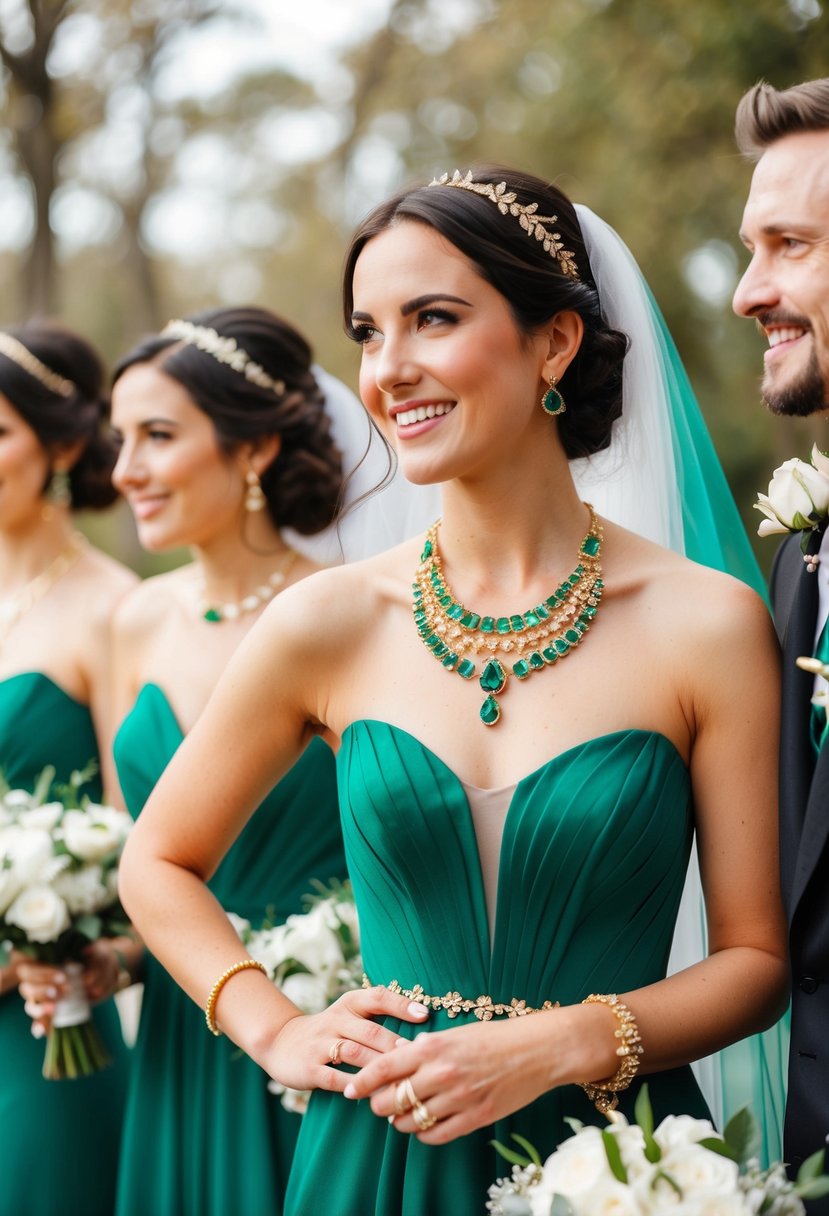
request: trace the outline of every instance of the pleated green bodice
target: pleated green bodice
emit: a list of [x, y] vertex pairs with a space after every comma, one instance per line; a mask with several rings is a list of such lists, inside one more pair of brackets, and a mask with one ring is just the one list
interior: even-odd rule
[[[226, 1038], [214, 1038], [206, 1029], [203, 1012], [190, 1000], [151, 955], [147, 960], [143, 1003], [125, 1119], [116, 1216], [279, 1216], [301, 1117], [283, 1110], [278, 1098], [268, 1092], [266, 1074]], [[301, 899], [315, 879], [343, 878], [345, 871], [333, 755], [325, 743], [316, 738], [255, 812], [208, 884], [224, 908], [258, 924], [268, 915], [278, 920], [302, 910]], [[116, 736], [115, 756], [122, 788], [131, 813], [137, 817], [166, 765], [182, 742], [183, 734], [165, 693], [155, 684], [145, 685]]]
[[[32, 1038], [31, 1021], [16, 990], [0, 998], [0, 1212], [24, 1213], [28, 1216], [53, 1216], [60, 1212], [82, 1213], [86, 1216], [111, 1216], [114, 1202], [122, 1114], [126, 1089], [129, 1052], [123, 1043], [117, 1009], [111, 999], [97, 1007], [93, 1014], [114, 1061], [110, 1067], [93, 1077], [49, 1082], [41, 1077], [45, 1041]], [[75, 700], [43, 673], [29, 671], [0, 681], [0, 768], [10, 785], [31, 790], [45, 766], [54, 765], [57, 782], [66, 782], [72, 773], [97, 758], [98, 750], [89, 708]], [[85, 789], [94, 800], [101, 797], [100, 781], [95, 779]]]
[[[465, 999], [486, 995], [505, 1004], [516, 998], [538, 1007], [545, 999], [574, 1004], [592, 992], [626, 992], [664, 978], [694, 828], [688, 772], [669, 739], [651, 731], [625, 730], [596, 738], [556, 756], [516, 785], [504, 825], [492, 946], [477, 844], [465, 791], [456, 774], [407, 731], [376, 721], [359, 721], [346, 730], [337, 763], [346, 853], [358, 905], [365, 968], [373, 982], [399, 981], [405, 989], [418, 984], [432, 996], [458, 991]], [[368, 1105], [317, 1091], [304, 1120], [285, 1208], [291, 1216], [418, 1216], [427, 1213], [480, 1216], [489, 1184], [509, 1169], [488, 1144], [493, 1137], [506, 1143], [512, 1130], [526, 1135], [545, 1156], [568, 1134], [564, 1116], [602, 1123], [581, 1089], [569, 1086], [546, 1095], [507, 1120], [438, 1149], [423, 1145], [374, 1116]], [[705, 1106], [688, 1067], [648, 1078], [655, 1112], [705, 1114]], [[442, 1010], [429, 1015], [430, 1030], [462, 1025], [472, 1013], [453, 1020]], [[394, 1021], [394, 1028], [409, 1038], [422, 1028]], [[637, 1091], [632, 1086], [622, 1107], [630, 1110]]]

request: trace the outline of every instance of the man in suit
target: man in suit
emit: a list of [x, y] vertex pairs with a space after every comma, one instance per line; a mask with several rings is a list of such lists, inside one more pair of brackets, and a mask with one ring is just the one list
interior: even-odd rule
[[[778, 92], [763, 82], [747, 92], [737, 109], [736, 135], [741, 152], [756, 162], [740, 234], [752, 257], [733, 299], [736, 313], [754, 319], [768, 342], [761, 393], [774, 414], [800, 417], [829, 414], [829, 77]], [[829, 1129], [829, 742], [820, 747], [820, 730], [809, 729], [815, 677], [795, 666], [797, 657], [817, 654], [829, 608], [829, 530], [810, 533], [808, 550], [820, 559], [807, 564], [800, 546], [801, 532], [788, 537], [779, 549], [772, 574], [772, 602], [783, 651], [783, 711], [780, 800], [782, 889], [789, 923], [793, 990], [788, 1094], [783, 1153], [793, 1169], [824, 1143]], [[829, 1215], [829, 1198], [810, 1204], [809, 1211]]]

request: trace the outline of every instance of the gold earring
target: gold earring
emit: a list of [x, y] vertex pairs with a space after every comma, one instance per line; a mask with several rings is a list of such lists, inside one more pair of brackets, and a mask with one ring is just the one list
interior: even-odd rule
[[561, 394], [555, 387], [558, 379], [554, 376], [550, 377], [549, 387], [543, 395], [541, 401], [542, 408], [549, 416], [558, 416], [566, 411], [566, 404]]
[[246, 489], [244, 500], [244, 509], [248, 512], [258, 512], [264, 510], [268, 502], [262, 489], [259, 477], [253, 469], [249, 469], [245, 475]]
[[69, 469], [56, 468], [52, 470], [46, 493], [46, 497], [51, 505], [62, 507], [72, 507], [72, 493]]

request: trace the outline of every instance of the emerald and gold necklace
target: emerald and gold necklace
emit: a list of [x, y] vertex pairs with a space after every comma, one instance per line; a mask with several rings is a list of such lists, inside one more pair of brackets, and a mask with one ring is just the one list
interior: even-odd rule
[[439, 519], [429, 528], [413, 586], [413, 615], [421, 640], [443, 667], [469, 681], [479, 670], [471, 654], [487, 655], [478, 682], [486, 695], [479, 716], [486, 726], [494, 726], [502, 716], [498, 697], [505, 689], [511, 675], [522, 681], [534, 672], [553, 666], [580, 645], [598, 611], [603, 589], [600, 558], [603, 533], [592, 505], [586, 504], [590, 513], [590, 528], [579, 546], [577, 566], [553, 593], [536, 606], [521, 613], [500, 617], [484, 616], [466, 608], [455, 597], [444, 579], [438, 544]]

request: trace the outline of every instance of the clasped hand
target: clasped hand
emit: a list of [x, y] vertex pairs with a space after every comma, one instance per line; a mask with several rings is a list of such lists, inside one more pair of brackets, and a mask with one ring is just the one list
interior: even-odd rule
[[[43, 1037], [49, 1030], [58, 1000], [70, 994], [70, 986], [65, 971], [58, 967], [22, 958], [17, 967], [20, 994], [25, 1002], [25, 1011], [32, 1019], [32, 1033], [37, 1038]], [[125, 986], [124, 979], [130, 981], [122, 966], [118, 953], [106, 939], [99, 939], [85, 948], [83, 962], [83, 982], [90, 1002], [96, 1003], [106, 999]]]
[[[441, 1144], [486, 1126], [528, 1104], [553, 1085], [552, 1070], [544, 1067], [551, 1040], [549, 1013], [505, 1022], [477, 1023], [419, 1035], [409, 1041], [371, 1019], [388, 1016], [416, 1024], [426, 1021], [428, 1009], [380, 986], [367, 990], [347, 993], [320, 1014], [293, 1017], [280, 1029], [267, 1063], [271, 1076], [292, 1089], [320, 1089], [343, 1093], [347, 1099], [369, 1099], [374, 1115], [389, 1119], [399, 1132], [417, 1135], [424, 1143]], [[336, 1067], [339, 1063], [359, 1068], [357, 1074]]]

